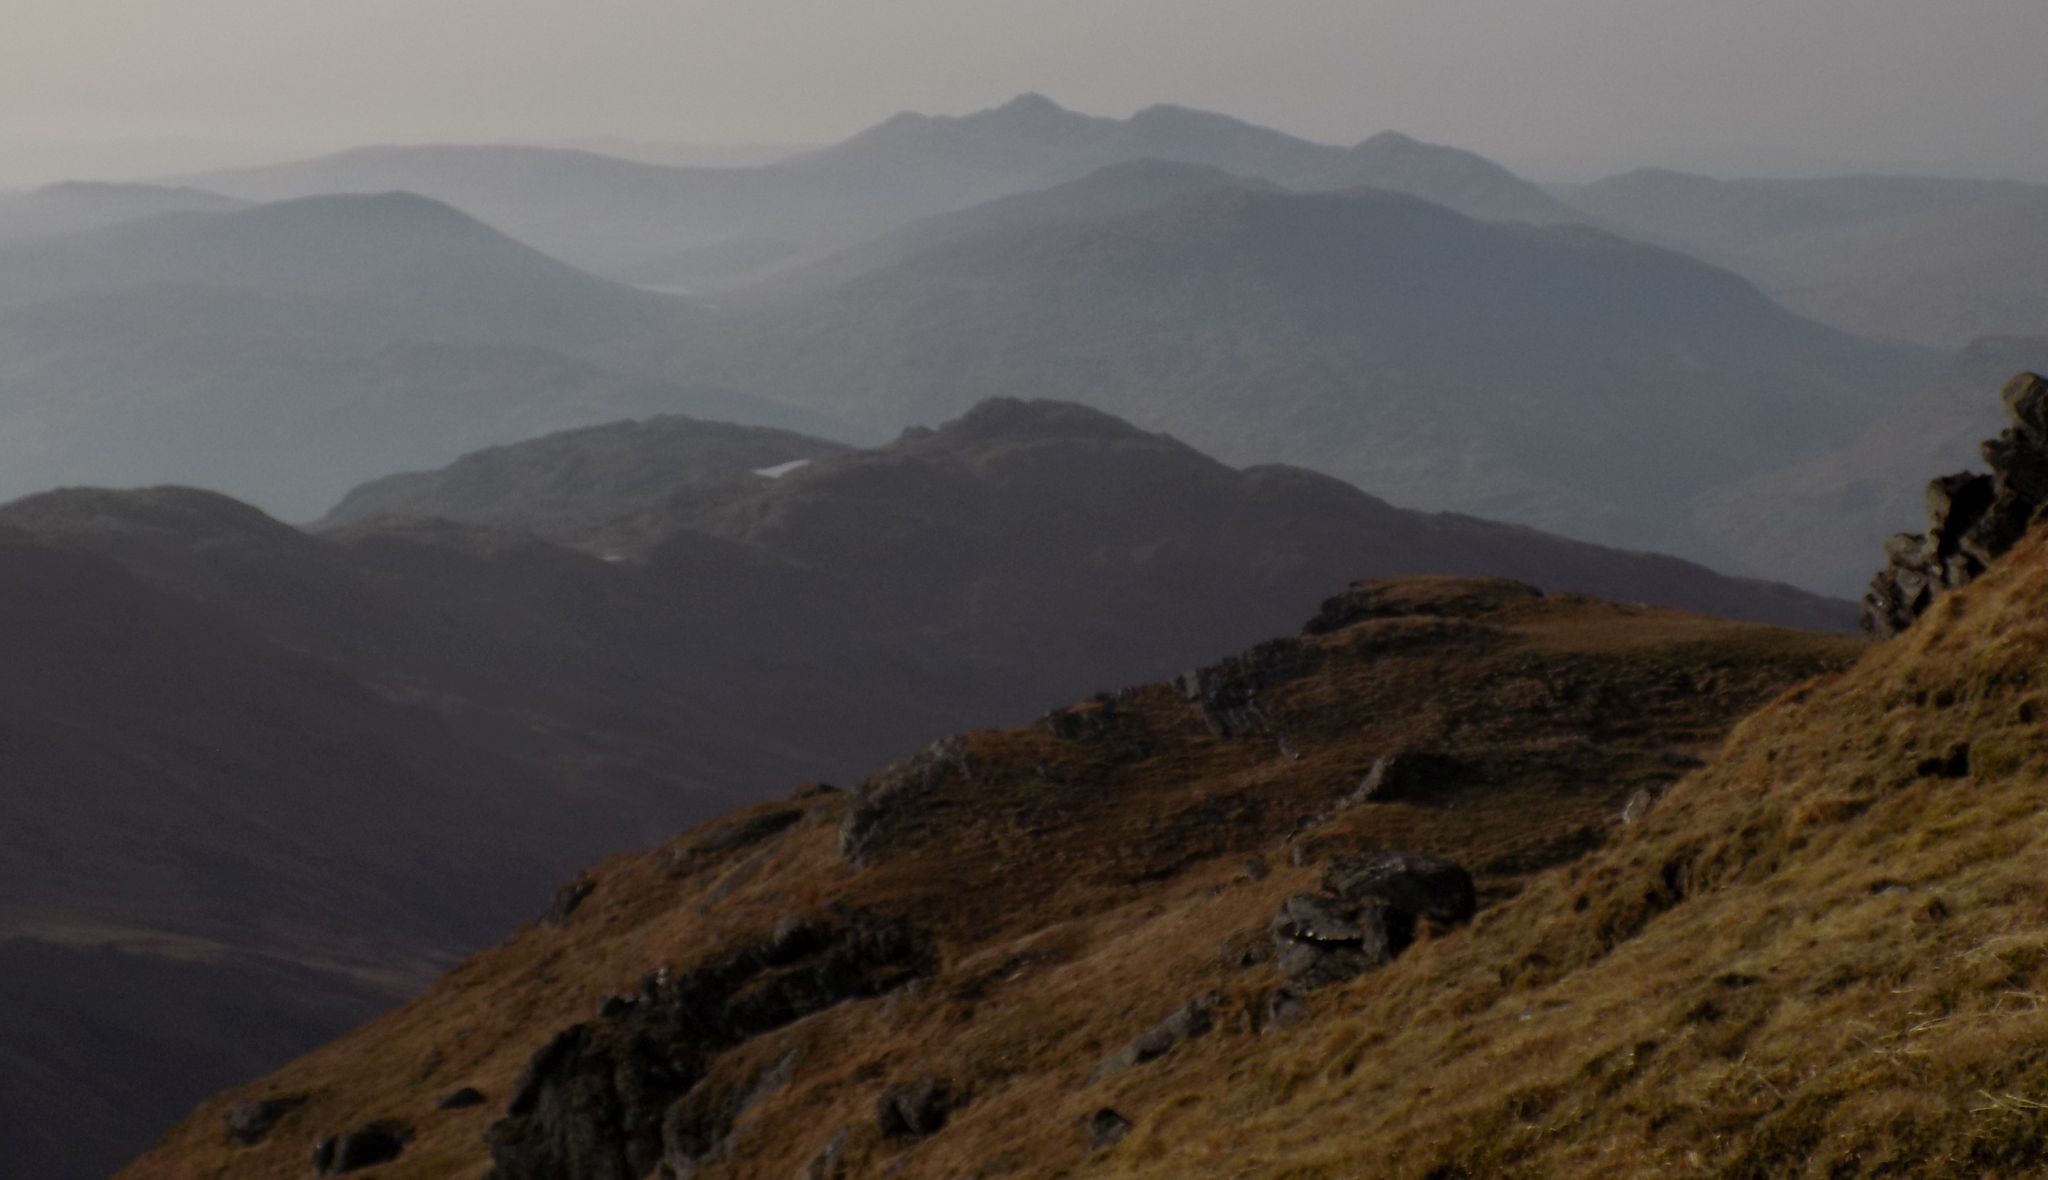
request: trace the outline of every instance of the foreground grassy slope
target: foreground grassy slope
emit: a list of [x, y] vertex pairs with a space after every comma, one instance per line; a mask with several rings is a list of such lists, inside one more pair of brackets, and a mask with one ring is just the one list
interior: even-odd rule
[[[1908, 636], [1875, 650], [1849, 674], [1812, 685], [1741, 725], [1715, 763], [1675, 789], [1655, 816], [1604, 853], [1546, 877], [1462, 937], [1433, 944], [1346, 995], [1346, 1011], [1285, 1047], [1247, 1056], [1229, 1091], [1189, 1102], [1181, 1131], [1119, 1161], [1117, 1171], [1138, 1176], [1269, 1170], [1302, 1177], [1364, 1174], [1529, 1175], [1657, 1174], [1978, 1176], [2036, 1174], [2048, 1149], [2048, 898], [2042, 786], [2048, 767], [2041, 671], [2048, 641], [2048, 542], [2038, 533], [1975, 587], [1943, 600]], [[1221, 1111], [1232, 1117], [1228, 1136], [1203, 1125]]]
[[[845, 1132], [839, 1168], [864, 1176], [901, 1161], [903, 1175], [963, 1177], [1137, 1171], [1166, 1175], [1375, 1173], [1442, 1157], [1469, 1104], [1490, 1112], [1484, 1088], [1441, 1120], [1425, 1090], [1493, 1066], [1470, 1037], [1503, 1020], [1520, 1043], [1556, 1018], [1521, 1020], [1528, 989], [1562, 986], [1599, 948], [1573, 922], [1613, 939], [1643, 923], [1653, 900], [1633, 894], [1633, 910], [1600, 890], [1613, 875], [1618, 898], [1645, 840], [1627, 834], [1572, 886], [1558, 871], [1618, 830], [1615, 816], [1636, 791], [1658, 789], [1711, 750], [1735, 720], [1791, 685], [1848, 662], [1860, 645], [1834, 639], [1642, 609], [1543, 596], [1508, 583], [1426, 580], [1375, 585], [1348, 595], [1333, 626], [1296, 643], [1262, 646], [1235, 668], [1256, 683], [1260, 719], [1220, 738], [1204, 707], [1167, 685], [1093, 701], [1056, 723], [1008, 733], [974, 733], [856, 792], [807, 791], [594, 869], [594, 884], [565, 926], [538, 924], [452, 973], [432, 994], [240, 1092], [213, 1100], [124, 1175], [138, 1178], [302, 1176], [317, 1140], [377, 1119], [399, 1119], [414, 1138], [377, 1177], [480, 1176], [489, 1166], [484, 1131], [501, 1116], [536, 1049], [663, 965], [681, 971], [758, 940], [782, 918], [859, 912], [906, 918], [934, 947], [933, 966], [923, 980], [876, 1000], [849, 1001], [740, 1043], [716, 1056], [699, 1092], [760, 1092], [702, 1175], [789, 1178]], [[1369, 846], [1437, 853], [1464, 862], [1479, 880], [1479, 925], [1426, 939], [1388, 970], [1309, 996], [1306, 1020], [1283, 1032], [1264, 1014], [1279, 981], [1264, 953], [1267, 922], [1288, 896], [1311, 890], [1330, 856]], [[874, 1121], [876, 1096], [891, 1083], [932, 1075], [968, 1099], [939, 1134], [914, 1143], [885, 1138]], [[1199, 993], [1218, 990], [1217, 1031], [1099, 1083], [1089, 1077], [1103, 1059]], [[1339, 806], [1380, 755], [1430, 751], [1438, 771], [1394, 798]], [[228, 1143], [222, 1116], [239, 1100], [303, 1094], [307, 1098], [255, 1147]], [[1094, 1153], [1076, 1121], [1106, 1104], [1136, 1123], [1120, 1146]], [[857, 865], [841, 854], [849, 809], [885, 807]], [[444, 1095], [473, 1086], [487, 1098], [467, 1109], [437, 1109]], [[1562, 889], [1601, 893], [1576, 918]], [[922, 784], [879, 805], [888, 782]], [[1476, 1139], [1505, 1146], [1515, 1126]], [[1570, 919], [1551, 944], [1544, 923]]]

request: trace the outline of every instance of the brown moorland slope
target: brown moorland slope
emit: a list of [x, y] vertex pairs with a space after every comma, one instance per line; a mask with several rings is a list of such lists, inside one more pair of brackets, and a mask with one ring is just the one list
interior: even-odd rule
[[[1664, 847], [1703, 789], [1696, 778], [1639, 833], [1644, 804], [1712, 749], [1736, 719], [1796, 683], [1847, 664], [1862, 647], [1844, 640], [1536, 593], [1510, 582], [1423, 580], [1362, 584], [1331, 602], [1301, 638], [1275, 641], [1187, 678], [1088, 701], [1025, 730], [974, 733], [942, 743], [845, 793], [813, 788], [700, 828], [657, 850], [606, 862], [565, 895], [560, 924], [538, 923], [451, 973], [431, 994], [261, 1081], [208, 1102], [125, 1177], [302, 1177], [317, 1143], [369, 1127], [335, 1154], [404, 1146], [376, 1177], [638, 1177], [651, 1171], [737, 1177], [903, 1175], [1335, 1175], [1428, 1170], [1457, 1142], [1506, 1151], [1520, 1128], [1570, 1106], [1561, 1096], [1523, 1097], [1492, 1047], [1539, 1046], [1548, 1070], [1568, 1055], [1540, 1035], [1593, 1015], [1534, 996], [1626, 953], [1629, 937], [1717, 861], [1698, 852], [1664, 881]], [[1474, 926], [1391, 923], [1384, 932], [1417, 939], [1389, 968], [1315, 990], [1281, 983], [1267, 926], [1281, 905], [1371, 847], [1441, 855], [1470, 867], [1482, 909]], [[1747, 1018], [1746, 990], [1730, 984], [1722, 1009], [1671, 1029], [1668, 996], [1638, 997], [1619, 1015], [1674, 1035], [1725, 1038]], [[249, 1145], [231, 1141], [223, 1118], [261, 1099], [298, 1099]], [[1663, 1064], [1635, 1033], [1641, 1064], [1567, 1070], [1561, 1092]], [[1307, 933], [1297, 954], [1350, 954]], [[1657, 856], [1647, 888], [1633, 876], [1643, 856]], [[1830, 888], [1867, 891], [1864, 871]], [[441, 1109], [465, 1087], [482, 1100]], [[1741, 825], [1706, 836], [1742, 841]]]

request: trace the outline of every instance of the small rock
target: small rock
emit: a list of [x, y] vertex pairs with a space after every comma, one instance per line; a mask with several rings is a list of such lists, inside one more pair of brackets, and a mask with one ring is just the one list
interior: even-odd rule
[[1175, 1011], [1159, 1024], [1104, 1060], [1090, 1076], [1091, 1083], [1160, 1058], [1185, 1041], [1202, 1038], [1214, 1028], [1213, 1011], [1223, 1003], [1222, 993], [1210, 992], [1191, 1001]]
[[247, 1146], [261, 1142], [285, 1115], [305, 1104], [309, 1097], [303, 1093], [235, 1103], [224, 1115], [230, 1141]]
[[876, 1108], [876, 1126], [885, 1137], [919, 1139], [927, 1137], [942, 1129], [953, 1111], [961, 1104], [947, 1081], [926, 1075], [911, 1083], [892, 1086], [879, 1097]]
[[436, 1109], [444, 1111], [467, 1109], [482, 1105], [487, 1101], [486, 1096], [480, 1091], [472, 1087], [463, 1087], [453, 1092], [441, 1100]]
[[396, 1121], [381, 1120], [343, 1134], [328, 1137], [317, 1146], [312, 1157], [316, 1174], [322, 1176], [341, 1175], [396, 1160], [401, 1156], [412, 1135], [410, 1127]]
[[1636, 824], [1647, 818], [1657, 802], [1657, 796], [1646, 787], [1631, 794], [1617, 817], [1618, 822], [1624, 826]]
[[574, 913], [596, 888], [596, 881], [588, 877], [581, 877], [560, 889], [543, 918], [545, 924], [554, 927], [567, 927]]
[[1104, 1107], [1082, 1119], [1082, 1126], [1092, 1150], [1099, 1151], [1113, 1146], [1126, 1137], [1133, 1128], [1134, 1123], [1112, 1108]]
[[1243, 868], [1244, 875], [1251, 881], [1256, 882], [1265, 880], [1270, 874], [1270, 867], [1262, 857], [1252, 857], [1245, 862]]

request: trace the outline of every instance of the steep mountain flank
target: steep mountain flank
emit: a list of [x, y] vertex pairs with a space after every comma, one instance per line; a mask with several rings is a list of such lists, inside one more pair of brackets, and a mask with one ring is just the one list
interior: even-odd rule
[[1485, 224], [1409, 197], [1371, 192], [1311, 195], [1220, 189], [1193, 192], [1157, 208], [1077, 222], [1016, 224], [898, 254], [897, 261], [814, 287], [800, 280], [707, 308], [699, 373], [758, 394], [894, 426], [956, 413], [985, 396], [1050, 396], [1085, 402], [1177, 434], [1231, 462], [1298, 462], [1415, 506], [1471, 511], [1595, 540], [1713, 559], [1690, 517], [1699, 492], [1836, 446], [1933, 372], [1933, 355], [1861, 341], [1786, 313], [1741, 279], [1679, 255], [1584, 229]]
[[1872, 556], [1891, 534], [1924, 524], [1926, 474], [1976, 463], [1981, 440], [1997, 433], [2006, 421], [1997, 399], [1986, 395], [2019, 371], [2048, 371], [2048, 337], [1982, 339], [1955, 357], [1938, 379], [1883, 413], [1848, 443], [1786, 467], [1747, 478], [1703, 494], [1695, 517], [1701, 529], [1725, 556], [1725, 567], [1737, 572], [1760, 573], [1837, 595], [1854, 595], [1867, 585]]
[[2048, 188], [2014, 182], [1891, 176], [1856, 176], [1803, 180], [1724, 180], [1646, 168], [1569, 192], [1570, 203], [1621, 232], [1690, 251], [1749, 276], [1792, 310], [1861, 334], [1955, 349], [1983, 336], [2039, 336], [2048, 326], [2048, 215]]
[[[1283, 1161], [1260, 1140], [1212, 1146], [1206, 1132], [1377, 1073], [1377, 1053], [1279, 1084], [1268, 1065], [1346, 1035], [1355, 1009], [1469, 954], [1571, 862], [1611, 840], [1635, 847], [1616, 816], [1638, 817], [1742, 712], [1857, 650], [1842, 641], [1541, 595], [1515, 583], [1426, 580], [1360, 585], [1327, 603], [1301, 638], [1277, 640], [1169, 683], [1098, 696], [1022, 730], [950, 738], [843, 793], [819, 787], [701, 828], [656, 851], [600, 864], [576, 883], [573, 908], [466, 964], [426, 997], [263, 1081], [209, 1103], [124, 1176], [298, 1176], [315, 1146], [375, 1127], [399, 1148], [378, 1175], [435, 1177], [494, 1168], [500, 1177], [742, 1176], [1015, 1175], [1140, 1167], [1174, 1153], [1179, 1176]], [[1446, 1012], [1388, 1026], [1386, 1036], [1451, 1036]], [[1506, 986], [1510, 970], [1470, 969], [1452, 990]], [[230, 1136], [263, 1110], [277, 1111], [257, 1136]], [[1422, 1085], [1413, 1068], [1380, 1084]]]

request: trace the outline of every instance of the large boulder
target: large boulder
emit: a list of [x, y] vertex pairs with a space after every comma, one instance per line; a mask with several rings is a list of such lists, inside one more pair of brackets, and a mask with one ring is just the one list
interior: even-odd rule
[[1353, 903], [1334, 898], [1303, 894], [1288, 898], [1269, 926], [1275, 946], [1275, 964], [1282, 976], [1303, 989], [1314, 989], [1342, 982], [1392, 962], [1396, 954], [1412, 940], [1412, 922], [1379, 899]]
[[1310, 990], [1342, 982], [1390, 963], [1411, 944], [1421, 923], [1450, 926], [1468, 922], [1476, 911], [1476, 889], [1470, 874], [1458, 864], [1439, 858], [1404, 852], [1374, 851], [1334, 862], [1324, 871], [1322, 894], [1301, 894], [1287, 899], [1269, 926], [1275, 949], [1275, 965], [1283, 977], [1299, 988]]

